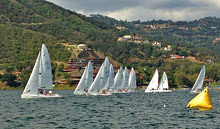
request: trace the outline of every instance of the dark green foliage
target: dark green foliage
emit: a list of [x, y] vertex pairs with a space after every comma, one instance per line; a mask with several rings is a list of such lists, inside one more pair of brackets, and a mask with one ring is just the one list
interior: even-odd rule
[[8, 86], [15, 87], [19, 86], [20, 84], [17, 82], [15, 82], [16, 76], [11, 74], [5, 73], [7, 74], [3, 74], [1, 78], [2, 82], [6, 82]]

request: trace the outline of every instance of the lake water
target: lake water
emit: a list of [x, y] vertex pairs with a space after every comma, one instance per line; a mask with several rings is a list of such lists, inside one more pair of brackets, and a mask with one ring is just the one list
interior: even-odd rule
[[211, 129], [220, 128], [220, 90], [210, 90], [210, 95], [211, 95], [214, 108], [210, 111], [205, 111], [203, 112], [186, 108], [186, 106], [191, 99], [196, 95], [194, 94], [190, 94], [188, 90], [175, 90], [170, 93], [159, 93], [145, 94], [144, 91], [137, 91], [136, 93], [126, 94], [116, 94], [109, 96], [77, 96], [73, 95], [71, 90], [64, 90], [54, 91], [64, 96], [64, 98], [52, 99], [20, 99], [20, 95], [23, 91], [4, 90], [0, 90], [0, 128], [28, 128], [26, 129], [35, 128], [87, 128], [91, 129], [108, 128], [136, 128], [140, 129], [151, 128], [207, 128]]

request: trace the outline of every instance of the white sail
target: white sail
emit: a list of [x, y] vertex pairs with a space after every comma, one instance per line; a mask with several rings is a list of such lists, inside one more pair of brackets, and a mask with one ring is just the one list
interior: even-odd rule
[[29, 79], [23, 92], [23, 94], [38, 94], [38, 80], [39, 72], [40, 58], [40, 51], [39, 53], [33, 69]]
[[104, 63], [103, 62], [104, 66], [103, 64], [103, 70], [101, 74], [101, 78], [102, 78], [100, 81], [100, 85], [99, 89], [103, 89], [105, 86], [109, 76], [110, 63], [109, 62], [108, 57], [106, 57]]
[[118, 71], [114, 80], [114, 89], [117, 89], [121, 86], [123, 77], [123, 70], [121, 65], [120, 68]]
[[197, 78], [196, 82], [195, 82], [193, 87], [190, 92], [191, 93], [199, 93], [201, 91], [205, 76], [205, 65], [203, 65], [202, 69], [201, 69], [198, 77]]
[[86, 77], [86, 87], [88, 87], [92, 84], [93, 80], [93, 67], [90, 61], [89, 60], [88, 65]]
[[157, 90], [158, 88], [158, 80], [159, 76], [157, 68], [147, 88], [145, 91], [146, 92], [150, 92], [152, 90]]
[[116, 74], [114, 79], [114, 83], [112, 87], [111, 88], [111, 89], [115, 89], [116, 85], [116, 81], [118, 77], [119, 73], [119, 68]]
[[110, 64], [110, 68], [109, 75], [108, 79], [104, 88], [104, 90], [106, 90], [114, 86], [114, 71], [113, 66], [114, 65]]
[[100, 88], [101, 82], [103, 79], [102, 75], [101, 75], [104, 70], [104, 64], [102, 64], [93, 82], [90, 87], [89, 86], [88, 93], [91, 95], [98, 95], [99, 94], [99, 90]]
[[129, 76], [128, 71], [126, 66], [123, 72], [123, 77], [121, 87], [120, 85], [119, 89], [127, 89], [128, 87], [128, 82]]
[[133, 68], [131, 68], [131, 72], [130, 75], [131, 73], [129, 80], [129, 87], [135, 89], [137, 88], [136, 79], [136, 77], [135, 72]]
[[160, 84], [158, 89], [161, 91], [166, 90], [168, 90], [169, 89], [167, 76], [165, 72], [164, 72], [161, 79]]
[[43, 44], [42, 43], [41, 56], [40, 63], [39, 78], [39, 89], [52, 89], [52, 75], [51, 64], [49, 54], [47, 49], [45, 45]]
[[84, 90], [89, 87], [92, 83], [93, 79], [93, 68], [90, 61], [89, 60], [87, 67], [86, 67], [82, 76], [74, 92], [74, 94], [85, 94], [85, 91]]
[[130, 74], [128, 82], [130, 82], [128, 84], [128, 88], [129, 90], [134, 89], [136, 89], [136, 77], [134, 69], [132, 67]]

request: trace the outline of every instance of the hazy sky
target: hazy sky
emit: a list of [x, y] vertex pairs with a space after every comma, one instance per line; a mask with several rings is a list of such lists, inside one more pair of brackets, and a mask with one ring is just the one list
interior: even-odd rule
[[54, 3], [67, 9], [89, 16], [89, 14], [100, 14], [114, 18], [120, 20], [126, 20], [130, 21], [137, 20], [145, 21], [155, 19], [161, 19], [166, 20], [170, 19], [175, 21], [180, 20], [192, 20], [201, 18], [209, 16], [213, 16], [220, 17], [220, 0], [47, 0]]

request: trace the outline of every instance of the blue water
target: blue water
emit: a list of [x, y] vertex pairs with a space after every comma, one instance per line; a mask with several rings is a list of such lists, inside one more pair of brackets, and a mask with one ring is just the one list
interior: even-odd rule
[[206, 128], [211, 129], [220, 128], [220, 90], [210, 90], [210, 95], [211, 95], [214, 108], [210, 111], [203, 112], [186, 108], [186, 106], [191, 99], [196, 95], [194, 94], [190, 94], [188, 90], [175, 90], [170, 93], [161, 93], [145, 94], [144, 91], [137, 91], [136, 93], [126, 94], [115, 94], [111, 96], [77, 96], [73, 95], [71, 90], [66, 90], [54, 91], [64, 96], [64, 98], [52, 99], [20, 99], [20, 95], [22, 91], [4, 90], [0, 90], [0, 128], [25, 128], [29, 129], [36, 128], [83, 128], [87, 129], [106, 128], [136, 128], [140, 129], [151, 128]]

